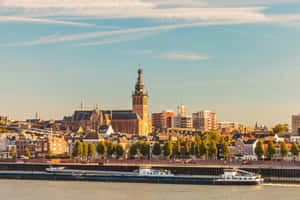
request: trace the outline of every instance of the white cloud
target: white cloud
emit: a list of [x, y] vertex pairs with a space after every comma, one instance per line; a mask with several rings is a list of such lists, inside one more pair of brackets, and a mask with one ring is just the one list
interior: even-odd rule
[[[241, 24], [253, 23], [258, 24], [266, 23], [280, 25], [299, 26], [299, 15], [267, 15], [263, 13], [266, 7], [257, 7], [257, 5], [266, 5], [275, 3], [292, 2], [296, 2], [296, 0], [209, 0], [83, 0], [0, 0], [0, 12], [4, 9], [6, 13], [15, 14], [14, 16], [0, 16], [0, 21], [15, 21], [24, 22], [47, 23], [71, 25], [84, 26], [96, 26], [93, 24], [81, 23], [63, 20], [56, 20], [48, 17], [62, 18], [60, 19], [71, 18], [89, 18], [102, 19], [125, 18], [140, 18], [163, 19], [178, 19], [185, 20], [185, 23], [180, 24], [124, 29], [120, 30], [96, 32], [53, 37], [49, 38], [41, 38], [35, 41], [31, 41], [12, 44], [4, 44], [0, 46], [22, 46], [74, 41], [92, 39], [109, 36], [120, 36], [128, 34], [139, 34], [147, 32], [152, 32], [167, 31], [172, 29], [192, 27], [218, 25]], [[100, 45], [139, 39], [132, 36], [129, 38], [119, 38], [101, 41], [89, 42], [78, 44], [82, 46]]]
[[299, 3], [299, 0], [209, 0], [208, 3], [211, 6], [252, 6], [269, 5], [280, 4], [295, 3]]
[[[260, 12], [266, 8], [260, 7], [246, 7], [238, 8], [234, 7], [230, 8], [226, 7], [200, 7], [207, 3], [203, 1], [198, 2], [191, 0], [181, 2], [177, 0], [173, 3], [169, 0], [149, 2], [138, 0], [72, 0], [2, 0], [0, 7], [15, 10], [17, 9], [20, 14], [36, 16], [81, 16], [85, 17], [89, 16], [106, 19], [119, 18], [141, 18], [164, 19], [175, 19], [198, 20], [243, 20], [249, 22], [263, 21], [266, 19], [263, 13]], [[164, 5], [172, 5], [174, 4], [180, 7], [175, 7], [161, 6]], [[191, 7], [186, 7], [185, 5], [189, 5]]]
[[140, 50], [134, 51], [131, 53], [138, 54], [153, 54], [153, 51], [151, 50], [144, 49], [146, 50]]
[[2, 21], [27, 21], [45, 23], [57, 23], [75, 25], [85, 25], [84, 23], [68, 22], [62, 22], [54, 20], [41, 19], [41, 17], [80, 18], [110, 19], [117, 18], [140, 18], [163, 19], [179, 19], [199, 21], [216, 21], [229, 20], [247, 23], [268, 23], [271, 21], [280, 23], [284, 20], [272, 20], [273, 17], [278, 19], [280, 17], [285, 18], [285, 15], [274, 16], [270, 16], [263, 13], [266, 7], [258, 7], [279, 3], [296, 3], [300, 0], [83, 0], [0, 0], [0, 10], [14, 15], [6, 18], [2, 15]]
[[277, 14], [279, 15], [270, 15], [271, 21], [271, 23], [283, 25], [281, 26], [287, 26], [300, 27], [300, 14], [289, 14], [281, 15]]
[[164, 58], [172, 60], [179, 60], [194, 61], [205, 60], [209, 59], [209, 57], [201, 55], [198, 55], [194, 53], [180, 52], [171, 52], [166, 54], [165, 54], [160, 57], [163, 58]]
[[25, 46], [32, 46], [42, 44], [46, 41], [58, 37], [58, 35], [56, 34], [52, 34], [54, 35], [44, 36], [39, 38], [39, 40], [34, 41], [30, 41], [20, 42], [8, 44], [0, 44], [0, 47], [10, 47]]
[[[258, 7], [279, 3], [288, 3], [299, 2], [299, 0], [83, 0], [0, 0], [0, 12], [2, 10], [16, 16], [2, 16], [0, 21], [22, 21], [44, 23], [52, 23], [88, 26], [93, 26], [88, 24], [66, 21], [61, 21], [50, 19], [44, 19], [50, 17], [58, 17], [63, 19], [86, 18], [103, 19], [126, 18], [142, 18], [175, 20], [179, 19], [184, 20], [191, 20], [194, 22], [208, 22], [233, 21], [240, 23], [276, 23], [280, 25], [284, 24], [287, 19], [286, 15], [267, 15], [262, 12], [268, 7]], [[298, 22], [290, 22], [290, 25], [298, 25]]]
[[202, 22], [186, 24], [166, 25], [161, 26], [147, 27], [135, 28], [119, 30], [109, 31], [96, 32], [79, 34], [75, 34], [63, 36], [59, 36], [52, 38], [44, 39], [46, 38], [41, 38], [35, 41], [24, 42], [20, 43], [12, 44], [4, 44], [0, 45], [1, 46], [22, 46], [22, 45], [26, 46], [42, 44], [43, 44], [66, 42], [84, 40], [98, 38], [108, 36], [112, 36], [128, 34], [137, 33], [148, 33], [152, 32], [153, 33], [159, 31], [166, 31], [174, 29], [192, 27], [202, 26], [223, 25], [227, 24], [229, 25], [234, 24], [238, 24], [245, 23], [242, 21], [220, 21], [218, 22]]
[[115, 39], [113, 39], [98, 41], [89, 42], [77, 44], [73, 45], [75, 46], [95, 46], [107, 44], [117, 43], [130, 41], [134, 40], [138, 40], [153, 34], [152, 32], [140, 32], [142, 33], [126, 34], [121, 36]]
[[0, 23], [1, 21], [8, 22], [29, 22], [38, 23], [55, 24], [73, 25], [76, 26], [85, 26], [87, 27], [96, 26], [95, 24], [83, 23], [74, 22], [68, 21], [63, 21], [48, 19], [42, 19], [32, 18], [24, 17], [6, 16], [0, 16]]

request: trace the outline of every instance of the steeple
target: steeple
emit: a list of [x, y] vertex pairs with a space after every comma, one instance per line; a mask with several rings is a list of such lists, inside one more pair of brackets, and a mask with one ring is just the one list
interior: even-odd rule
[[141, 94], [145, 94], [145, 86], [144, 84], [142, 74], [143, 76], [142, 72], [143, 74], [141, 67], [142, 66], [139, 66], [138, 73], [138, 77], [137, 82], [135, 86], [135, 95]]
[[148, 134], [150, 131], [149, 125], [148, 108], [148, 95], [145, 91], [145, 86], [143, 81], [142, 72], [143, 72], [140, 66], [139, 65], [138, 74], [138, 78], [135, 86], [135, 90], [132, 96], [132, 110], [133, 112], [138, 114], [140, 120], [142, 120], [138, 122], [142, 124], [138, 125], [141, 126], [139, 132], [139, 134], [144, 135], [148, 135]]

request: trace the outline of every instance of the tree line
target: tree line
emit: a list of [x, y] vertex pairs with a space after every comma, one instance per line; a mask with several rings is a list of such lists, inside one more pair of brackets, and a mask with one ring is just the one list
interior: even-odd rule
[[[117, 159], [123, 156], [125, 151], [122, 145], [120, 144], [114, 145], [112, 141], [106, 141], [106, 145], [103, 140], [96, 146], [96, 150], [98, 154], [102, 157], [106, 154], [108, 158], [113, 158], [111, 157], [115, 154]], [[78, 157], [88, 159], [94, 156], [95, 154], [95, 146], [93, 143], [89, 143], [87, 144], [83, 142], [77, 141], [74, 146], [73, 149], [72, 155], [74, 159], [75, 158]]]
[[[259, 160], [263, 159], [265, 155], [268, 159], [272, 160], [276, 153], [276, 149], [273, 142], [271, 141], [269, 141], [269, 142], [266, 149], [264, 148], [264, 144], [260, 139], [256, 144], [255, 149], [255, 153]], [[282, 142], [280, 146], [280, 155], [281, 155], [283, 159], [287, 157], [289, 153], [290, 151], [293, 156], [294, 160], [296, 159], [296, 158], [299, 154], [299, 146], [295, 142], [293, 143], [291, 148], [289, 152], [289, 150], [287, 144], [284, 142]]]
[[210, 159], [216, 159], [218, 153], [225, 159], [229, 156], [230, 150], [226, 141], [222, 137], [220, 138], [218, 132], [208, 132], [200, 136], [196, 136], [191, 140], [178, 137], [177, 138], [176, 142], [172, 143], [172, 137], [169, 138], [162, 146], [158, 140], [151, 146], [148, 142], [141, 140], [132, 144], [131, 145], [125, 155], [125, 150], [121, 144], [114, 145], [113, 141], [102, 141], [96, 145], [96, 149], [92, 143], [86, 144], [79, 141], [76, 142], [73, 148], [73, 158], [79, 157], [88, 159], [96, 154], [91, 150], [95, 148], [98, 154], [102, 159], [107, 158], [113, 158], [114, 156], [118, 159], [124, 157], [131, 159], [148, 159], [157, 158], [162, 156], [167, 159], [174, 159], [189, 158], [195, 155], [197, 158]]

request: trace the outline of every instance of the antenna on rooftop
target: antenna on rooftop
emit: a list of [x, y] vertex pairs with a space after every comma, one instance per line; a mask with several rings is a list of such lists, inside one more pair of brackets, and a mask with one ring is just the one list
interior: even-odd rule
[[85, 101], [81, 100], [80, 107], [81, 110], [84, 110], [84, 102]]
[[39, 119], [39, 113], [37, 111], [35, 114], [35, 119]]

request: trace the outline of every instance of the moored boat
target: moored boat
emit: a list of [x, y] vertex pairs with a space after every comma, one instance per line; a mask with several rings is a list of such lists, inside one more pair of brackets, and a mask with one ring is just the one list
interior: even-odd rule
[[263, 184], [264, 182], [264, 180], [260, 175], [249, 172], [244, 170], [234, 169], [224, 169], [224, 174], [221, 175], [221, 177], [215, 180], [216, 184], [233, 185], [256, 185]]
[[235, 169], [225, 169], [223, 174], [219, 176], [191, 176], [175, 175], [168, 170], [162, 170], [142, 167], [138, 170], [133, 172], [111, 171], [97, 171], [79, 170], [52, 168], [46, 168], [46, 171], [53, 174], [71, 174], [78, 179], [80, 177], [81, 180], [105, 181], [126, 182], [135, 182], [158, 183], [162, 183], [185, 184], [212, 184], [235, 185], [253, 185], [262, 184], [263, 180], [260, 176], [246, 171]]

